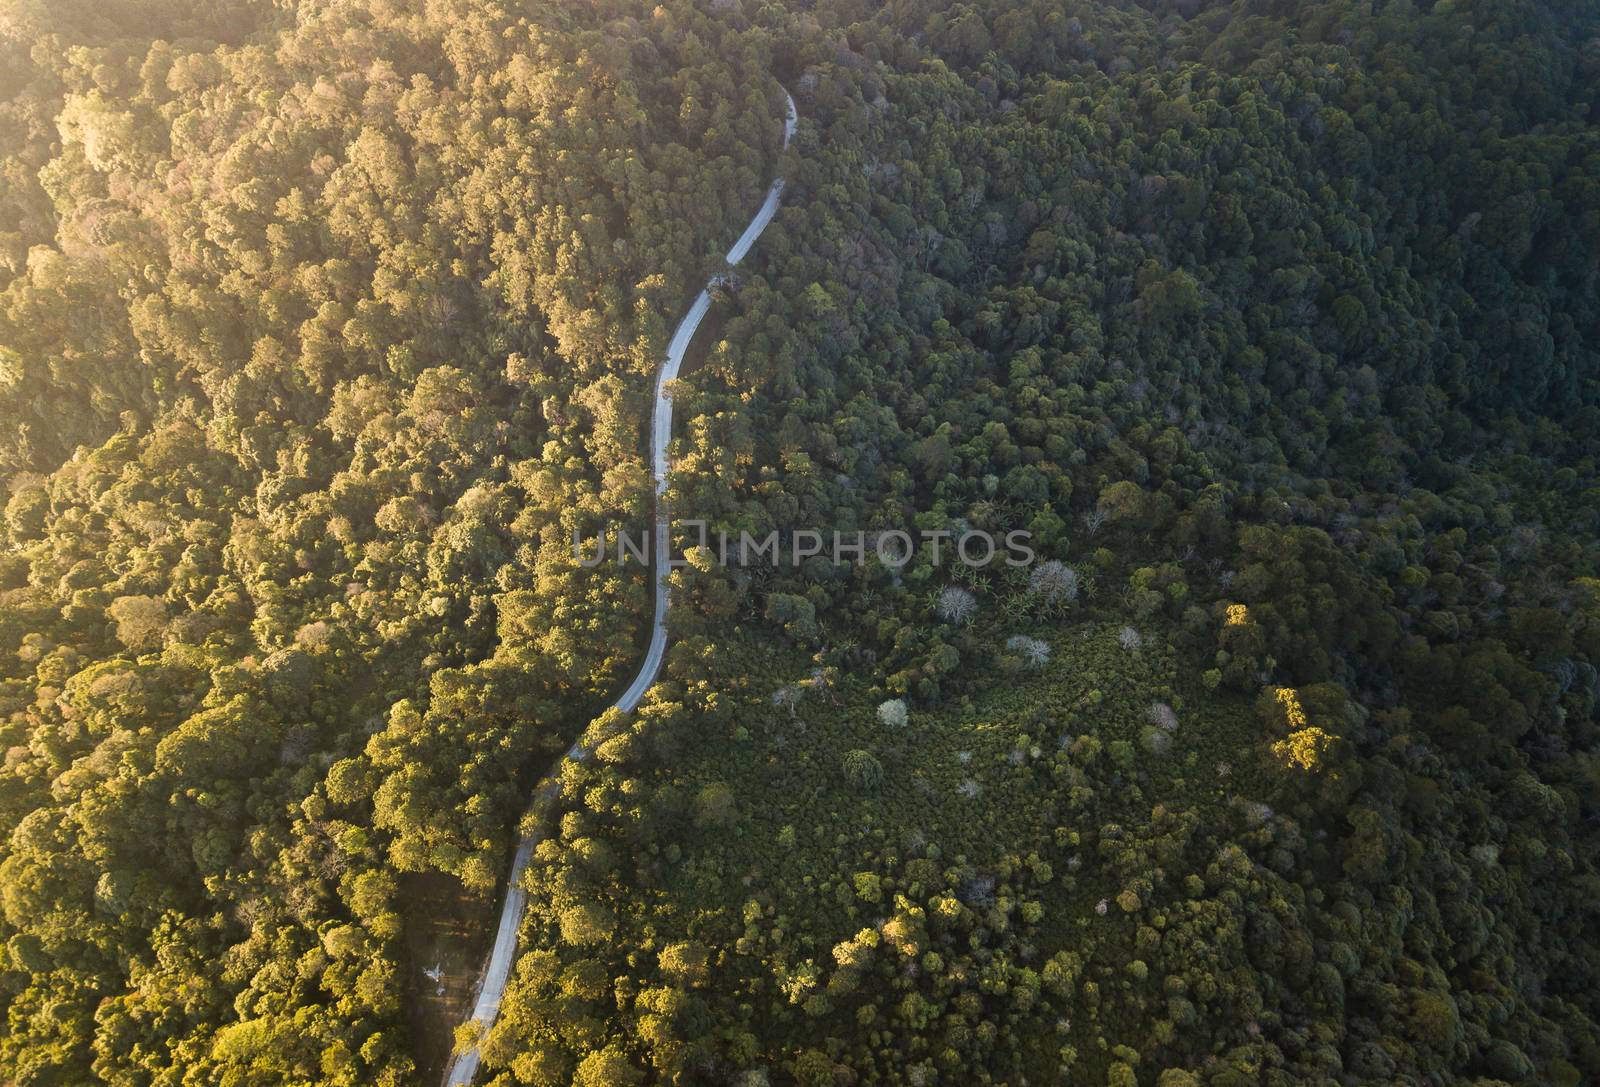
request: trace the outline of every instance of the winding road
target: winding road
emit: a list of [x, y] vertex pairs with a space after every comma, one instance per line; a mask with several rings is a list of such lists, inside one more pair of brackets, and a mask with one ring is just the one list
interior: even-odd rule
[[[613, 705], [625, 713], [634, 710], [659, 673], [667, 643], [670, 559], [669, 514], [665, 496], [669, 468], [668, 449], [672, 433], [672, 388], [692, 339], [711, 306], [711, 291], [725, 275], [719, 271], [710, 278], [676, 328], [657, 374], [651, 429], [652, 470], [655, 482], [654, 581], [654, 617], [650, 642], [636, 677]], [[530, 806], [532, 831], [520, 841], [514, 855], [491, 952], [481, 974], [469, 1021], [476, 1022], [484, 1035], [496, 1020], [513, 962], [526, 899], [521, 877], [543, 833], [544, 815], [559, 793], [559, 762], [535, 789]], [[729, 268], [739, 265], [776, 214], [786, 181], [781, 176], [772, 181], [762, 205], [724, 259]], [[470, 1087], [480, 1064], [479, 1048], [475, 1045], [456, 1055], [446, 1071], [444, 1087]], [[797, 127], [798, 115], [792, 96], [785, 90], [787, 108], [782, 145], [787, 149]], [[584, 761], [590, 753], [579, 741], [562, 758]]]

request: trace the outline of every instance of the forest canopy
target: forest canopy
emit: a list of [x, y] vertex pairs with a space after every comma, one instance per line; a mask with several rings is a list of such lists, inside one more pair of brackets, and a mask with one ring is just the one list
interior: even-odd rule
[[[0, 1079], [28, 1087], [432, 1084], [469, 996], [516, 840], [537, 837], [512, 980], [495, 1024], [464, 1024], [494, 1087], [633, 1083], [1193, 1085], [1600, 1082], [1600, 478], [1600, 6], [1590, 0], [1437, 3], [973, 2], [306, 0], [0, 2]], [[676, 569], [668, 661], [637, 713], [604, 709], [637, 665], [654, 603], [643, 567], [577, 562], [572, 534], [651, 522], [650, 397], [669, 331], [780, 174], [784, 208], [717, 297], [678, 392], [671, 508], [718, 531], [1028, 531], [1036, 563], [977, 571], [933, 560]], [[542, 779], [555, 796], [536, 827], [521, 819]], [[785, 88], [801, 125], [783, 150]]]

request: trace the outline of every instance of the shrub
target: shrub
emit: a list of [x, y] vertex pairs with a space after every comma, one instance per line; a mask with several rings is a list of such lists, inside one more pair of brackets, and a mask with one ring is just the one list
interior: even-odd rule
[[787, 709], [791, 716], [795, 715], [795, 709], [804, 694], [803, 689], [796, 685], [789, 684], [780, 687], [772, 693], [771, 700], [773, 705]]
[[976, 612], [976, 600], [970, 592], [957, 586], [949, 586], [940, 592], [936, 604], [936, 613], [942, 621], [959, 625], [970, 622]]
[[1287, 739], [1275, 742], [1272, 746], [1273, 755], [1285, 766], [1315, 772], [1323, 767], [1339, 738], [1314, 726], [1293, 732]]
[[658, 955], [659, 966], [666, 976], [681, 984], [701, 985], [709, 978], [710, 949], [697, 941], [685, 941], [667, 945]]
[[882, 765], [871, 752], [861, 749], [856, 749], [846, 753], [841, 762], [846, 779], [854, 788], [864, 791], [875, 790], [882, 782], [884, 774]]
[[1170, 705], [1163, 702], [1154, 702], [1148, 709], [1146, 714], [1148, 722], [1152, 725], [1169, 732], [1175, 731], [1179, 724], [1177, 716]]
[[602, 1049], [590, 1052], [581, 1062], [573, 1079], [574, 1087], [630, 1087], [643, 1081], [644, 1075], [630, 1063], [619, 1045], [611, 1044]]
[[116, 624], [116, 637], [128, 648], [135, 651], [153, 649], [160, 645], [168, 620], [167, 604], [159, 598], [148, 596], [124, 596], [114, 600], [106, 611]]
[[1010, 637], [1004, 645], [1007, 650], [1017, 654], [1031, 667], [1040, 668], [1048, 663], [1051, 651], [1049, 644], [1039, 639], [1021, 635]]
[[1056, 560], [1049, 560], [1034, 567], [1030, 573], [1028, 583], [1028, 592], [1047, 606], [1073, 603], [1077, 600], [1079, 592], [1079, 578], [1075, 569]]
[[716, 782], [704, 786], [695, 797], [695, 825], [702, 828], [729, 828], [736, 822], [738, 813], [736, 797], [733, 791], [726, 783]]
[[1153, 725], [1148, 725], [1141, 730], [1140, 743], [1144, 750], [1150, 754], [1159, 756], [1165, 754], [1170, 750], [1172, 743], [1171, 733]]

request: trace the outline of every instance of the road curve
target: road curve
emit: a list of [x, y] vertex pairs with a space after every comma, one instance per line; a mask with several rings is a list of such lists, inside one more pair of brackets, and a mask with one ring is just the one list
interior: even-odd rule
[[[667, 642], [667, 612], [670, 604], [668, 579], [670, 551], [669, 516], [665, 495], [669, 467], [668, 452], [672, 431], [672, 387], [692, 339], [711, 305], [711, 291], [725, 275], [719, 271], [710, 278], [677, 326], [657, 375], [651, 430], [652, 471], [655, 483], [654, 581], [654, 616], [650, 643], [636, 677], [613, 705], [624, 712], [632, 712], [656, 678], [664, 658]], [[559, 793], [558, 764], [535, 789], [530, 807], [534, 829], [517, 844], [507, 882], [507, 890], [498, 921], [494, 943], [479, 980], [470, 1021], [478, 1023], [481, 1038], [496, 1020], [516, 950], [518, 931], [527, 900], [521, 877], [542, 834], [543, 814]], [[759, 210], [724, 259], [730, 268], [739, 264], [775, 216], [786, 181], [780, 176], [773, 181]], [[477, 1044], [455, 1056], [445, 1073], [444, 1087], [470, 1087], [481, 1061]], [[797, 128], [798, 116], [792, 96], [785, 89], [786, 109], [782, 147], [786, 150]], [[583, 761], [589, 753], [579, 741], [562, 758]]]

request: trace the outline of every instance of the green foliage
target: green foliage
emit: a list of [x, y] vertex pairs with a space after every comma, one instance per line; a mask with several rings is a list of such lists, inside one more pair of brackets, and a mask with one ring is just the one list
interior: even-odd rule
[[[1486, 14], [1332, 3], [1256, 9], [1058, 7], [1024, 3], [937, 10], [823, 3], [824, 41], [796, 33], [784, 54], [803, 120], [782, 218], [738, 286], [691, 393], [677, 492], [726, 530], [834, 525], [950, 532], [941, 562], [924, 543], [903, 567], [763, 566], [728, 600], [697, 602], [695, 619], [717, 650], [677, 661], [697, 732], [666, 761], [567, 791], [568, 804], [607, 812], [638, 859], [608, 892], [620, 904], [613, 968], [645, 933], [721, 947], [727, 971], [706, 994], [716, 1022], [755, 1021], [756, 1052], [729, 1067], [838, 1079], [1038, 1082], [1473, 1079], [1495, 1058], [1537, 1078], [1594, 1058], [1593, 948], [1585, 933], [1595, 845], [1574, 804], [1592, 804], [1594, 596], [1573, 583], [1595, 563], [1596, 307], [1594, 137], [1585, 87], [1593, 12]], [[1076, 573], [1076, 598], [1025, 571], [951, 569], [951, 541], [972, 527], [1031, 530], [1039, 560]], [[691, 799], [712, 780], [751, 798], [736, 836], [693, 828]], [[874, 791], [841, 790], [841, 753], [869, 749], [885, 773]], [[1295, 690], [1303, 723], [1250, 712], [1264, 688]], [[568, 895], [563, 857], [537, 875], [535, 897]], [[1441, 1029], [1431, 996], [1449, 993], [1460, 1029]], [[904, 700], [908, 725], [886, 730], [874, 710]], [[734, 638], [727, 614], [766, 624]]]
[[[593, 759], [561, 766], [532, 864], [516, 973], [482, 1053], [493, 1077], [536, 1085], [703, 1081], [1243, 1083], [1600, 1081], [1595, 932], [1600, 553], [1600, 269], [1594, 5], [1144, 4], [691, 4], [87, 3], [9, 4], [0, 23], [0, 1064], [17, 1083], [405, 1084], [431, 1081], [408, 1021], [431, 963], [407, 962], [408, 879], [432, 873], [491, 894], [534, 781], [632, 668], [651, 607], [642, 569], [572, 563], [571, 532], [649, 522], [642, 417], [672, 315], [720, 258], [773, 171], [777, 75], [801, 104], [782, 215], [718, 296], [715, 325], [682, 383], [672, 503], [731, 533], [801, 527], [948, 532], [906, 562], [680, 570], [664, 680], [637, 714], [592, 722]], [[1033, 568], [959, 569], [950, 552], [967, 529], [1032, 532]]]
[[[0, 792], [0, 1078], [25, 1083], [405, 1084], [433, 1079], [408, 1013], [434, 994], [433, 961], [410, 962], [406, 935], [427, 927], [409, 877], [442, 874], [487, 899], [500, 881], [531, 783], [633, 665], [650, 600], [640, 568], [577, 570], [570, 535], [586, 517], [639, 528], [651, 494], [637, 411], [683, 289], [717, 263], [770, 176], [778, 101], [750, 28], [683, 4], [617, 39], [606, 27], [624, 16], [466, 4], [73, 3], [9, 5], [0, 22], [0, 749], [8, 752]], [[554, 1045], [524, 1065], [599, 1082], [631, 1081], [609, 1055], [582, 1066]], [[599, 910], [560, 919], [586, 940], [610, 931]], [[721, 827], [732, 812], [713, 795], [700, 814]]]
[[855, 749], [846, 753], [841, 760], [841, 765], [845, 779], [853, 788], [862, 791], [874, 791], [882, 784], [884, 776], [883, 766], [871, 752], [863, 749]]

